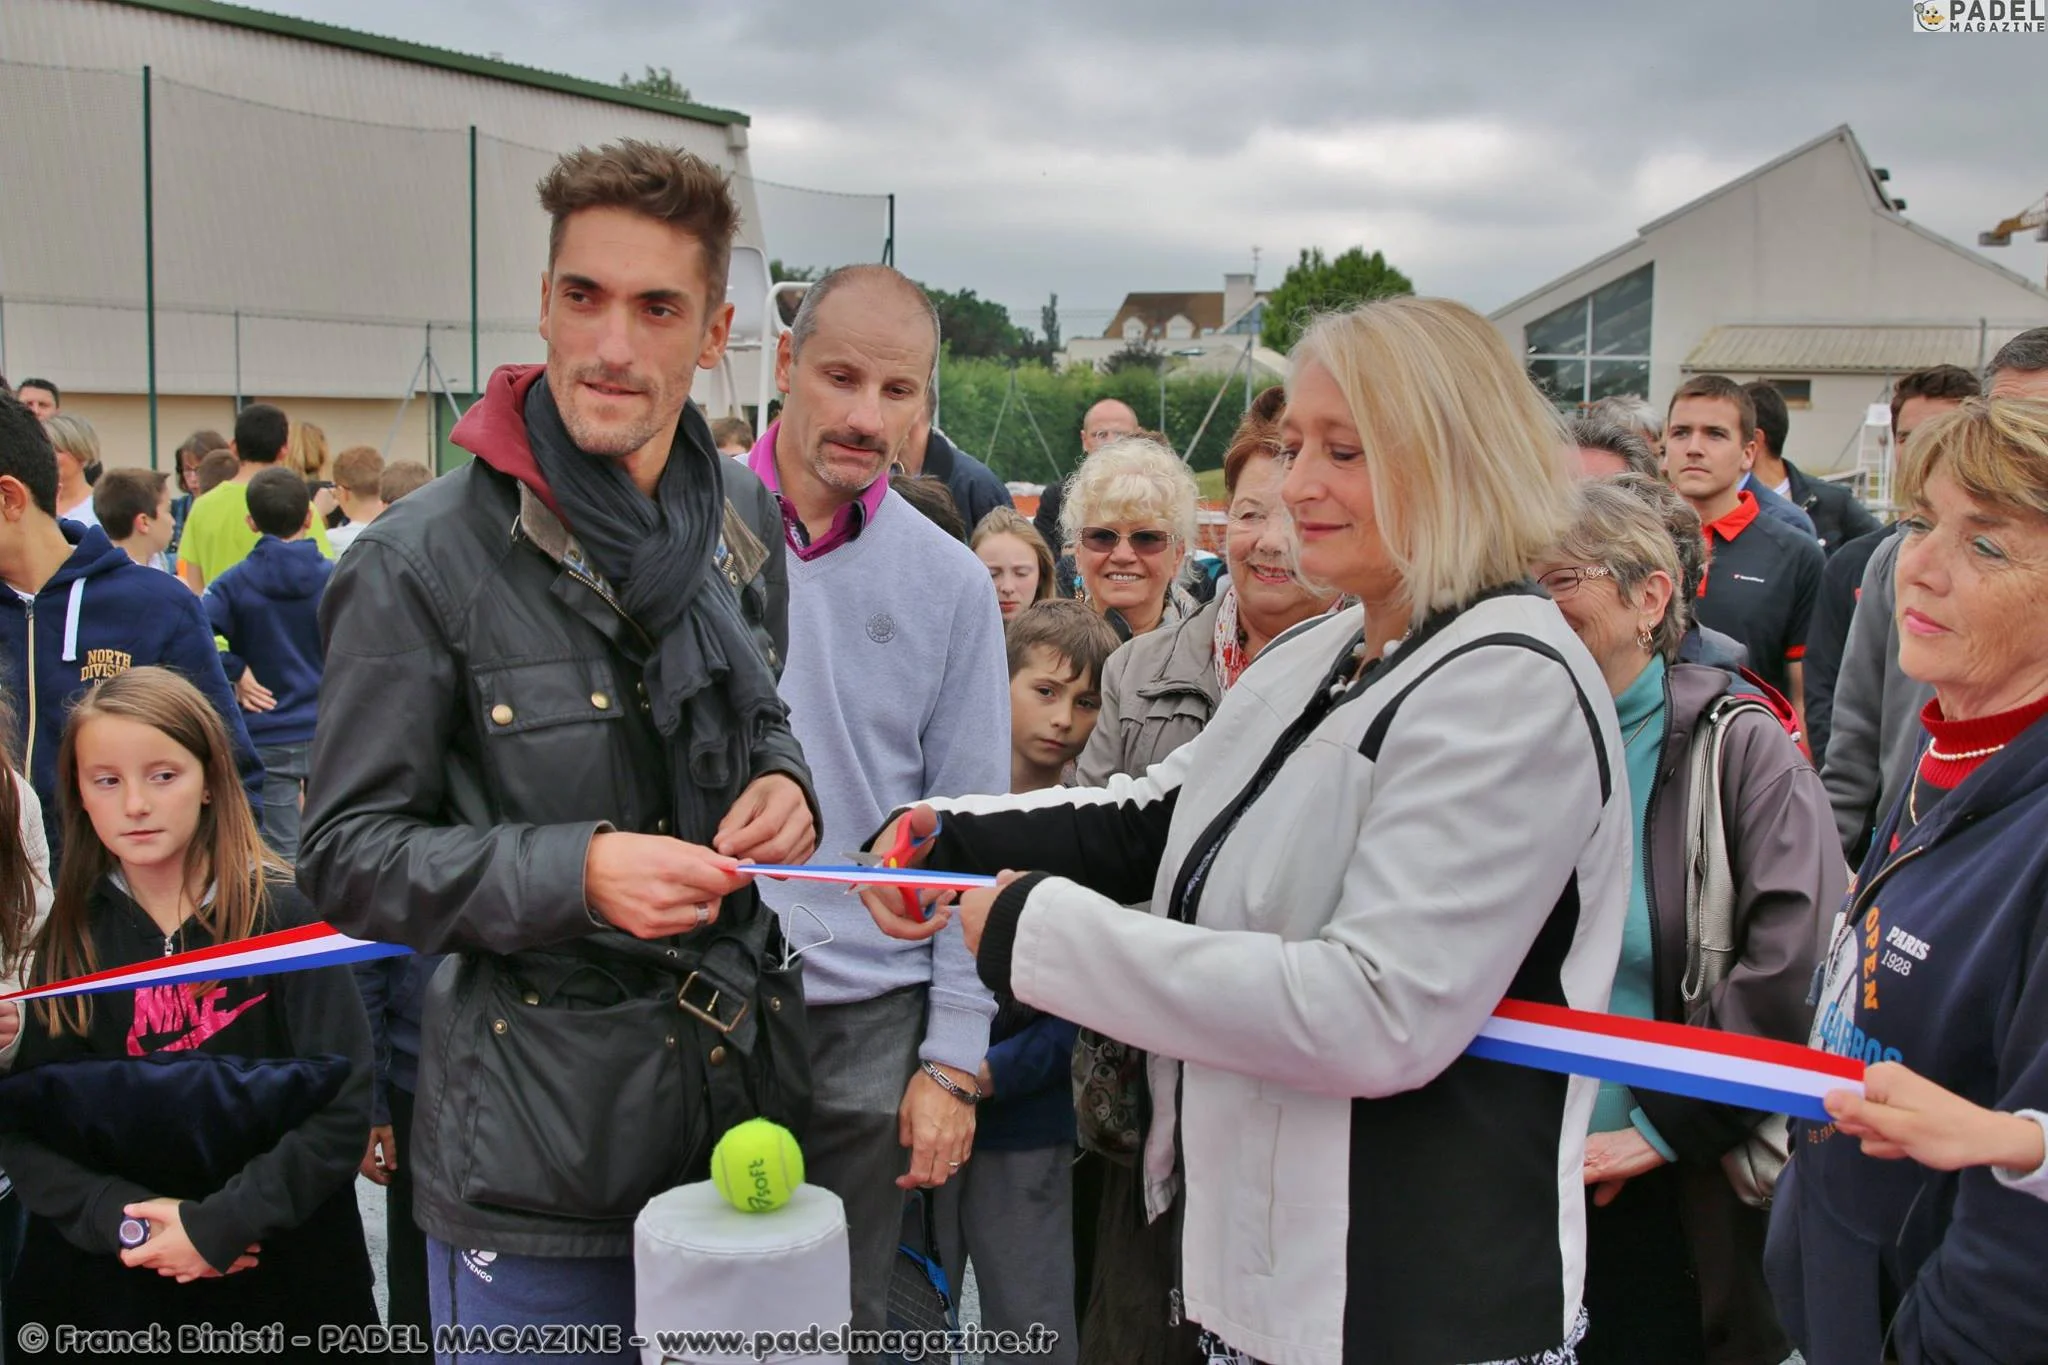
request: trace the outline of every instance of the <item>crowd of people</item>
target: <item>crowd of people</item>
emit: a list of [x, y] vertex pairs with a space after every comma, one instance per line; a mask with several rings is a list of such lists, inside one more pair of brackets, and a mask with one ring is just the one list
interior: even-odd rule
[[[1221, 564], [1197, 556], [1198, 485], [1169, 443], [1112, 400], [1082, 419], [1078, 466], [1031, 517], [937, 426], [938, 319], [923, 291], [888, 266], [845, 267], [810, 285], [772, 359], [782, 406], [762, 431], [688, 401], [731, 325], [722, 286], [738, 211], [722, 175], [688, 154], [628, 141], [562, 157], [538, 188], [552, 224], [541, 316], [547, 363], [499, 369], [452, 436], [474, 459], [437, 479], [258, 403], [179, 446], [175, 477], [104, 466], [96, 433], [40, 378], [0, 401], [0, 612], [11, 767], [0, 787], [0, 963], [10, 984], [45, 984], [314, 921], [412, 951], [364, 963], [0, 1006], [0, 1165], [12, 1180], [0, 1300], [7, 1324], [368, 1325], [377, 1316], [354, 1179], [387, 1186], [389, 1322], [417, 1329], [633, 1323], [633, 1218], [747, 1117], [784, 1122], [846, 1214], [853, 1326], [884, 1329], [904, 1230], [928, 1228], [956, 1285], [971, 1266], [986, 1328], [1054, 1330], [1053, 1360], [1113, 1364], [1562, 1361], [1751, 1365], [2041, 1359], [2048, 1315], [2031, 1283], [2048, 1250], [2048, 826], [2048, 327], [2014, 338], [1979, 376], [1941, 365], [1895, 383], [1895, 524], [1785, 459], [1790, 415], [1775, 388], [1694, 374], [1660, 405], [1622, 398], [1561, 419], [1487, 320], [1449, 300], [1389, 299], [1316, 319], [1230, 442]], [[1870, 1064], [1819, 1123], [1466, 1055], [1507, 997], [1813, 1046]], [[990, 890], [940, 895], [756, 877], [752, 864], [844, 863], [871, 853], [997, 877]]]

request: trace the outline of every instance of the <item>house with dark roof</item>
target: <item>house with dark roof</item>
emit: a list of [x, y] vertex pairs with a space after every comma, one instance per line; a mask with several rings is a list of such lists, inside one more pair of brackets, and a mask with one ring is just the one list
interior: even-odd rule
[[1267, 293], [1256, 288], [1255, 276], [1249, 273], [1226, 273], [1221, 291], [1128, 293], [1100, 337], [1070, 337], [1065, 350], [1065, 364], [1099, 364], [1130, 346], [1149, 347], [1197, 369], [1227, 368], [1241, 360], [1248, 341], [1253, 346], [1255, 364], [1278, 374], [1278, 357], [1256, 344], [1265, 316]]

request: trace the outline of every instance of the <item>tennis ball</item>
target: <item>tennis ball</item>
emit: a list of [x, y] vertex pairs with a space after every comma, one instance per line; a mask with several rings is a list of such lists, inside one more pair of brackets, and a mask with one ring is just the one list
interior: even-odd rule
[[769, 1212], [785, 1204], [804, 1180], [803, 1154], [790, 1131], [766, 1118], [753, 1118], [728, 1129], [715, 1146], [711, 1160], [711, 1176], [717, 1190], [734, 1208], [747, 1213]]

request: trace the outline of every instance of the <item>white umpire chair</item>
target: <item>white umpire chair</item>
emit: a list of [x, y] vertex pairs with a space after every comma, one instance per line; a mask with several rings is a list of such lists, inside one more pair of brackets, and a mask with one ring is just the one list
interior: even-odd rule
[[809, 285], [801, 281], [773, 282], [763, 250], [750, 246], [734, 246], [728, 266], [727, 299], [734, 305], [734, 318], [728, 342], [719, 367], [725, 410], [737, 415], [745, 404], [741, 381], [734, 364], [735, 354], [751, 355], [756, 367], [754, 398], [757, 424], [765, 427], [767, 410], [776, 393], [774, 382], [775, 357], [781, 335], [789, 330], [781, 320], [779, 304], [783, 297], [800, 297]]

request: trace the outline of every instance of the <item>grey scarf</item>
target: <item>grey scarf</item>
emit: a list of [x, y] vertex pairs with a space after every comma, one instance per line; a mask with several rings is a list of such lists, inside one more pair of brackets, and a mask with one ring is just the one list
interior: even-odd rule
[[723, 466], [704, 419], [694, 403], [686, 404], [654, 499], [644, 497], [616, 459], [586, 454], [573, 443], [543, 375], [527, 392], [524, 415], [533, 453], [560, 512], [594, 567], [613, 588], [626, 614], [656, 643], [642, 676], [656, 727], [669, 740], [678, 836], [706, 844], [750, 777], [750, 754], [763, 731], [787, 725], [787, 709], [741, 610], [737, 590], [717, 567], [724, 515]]

